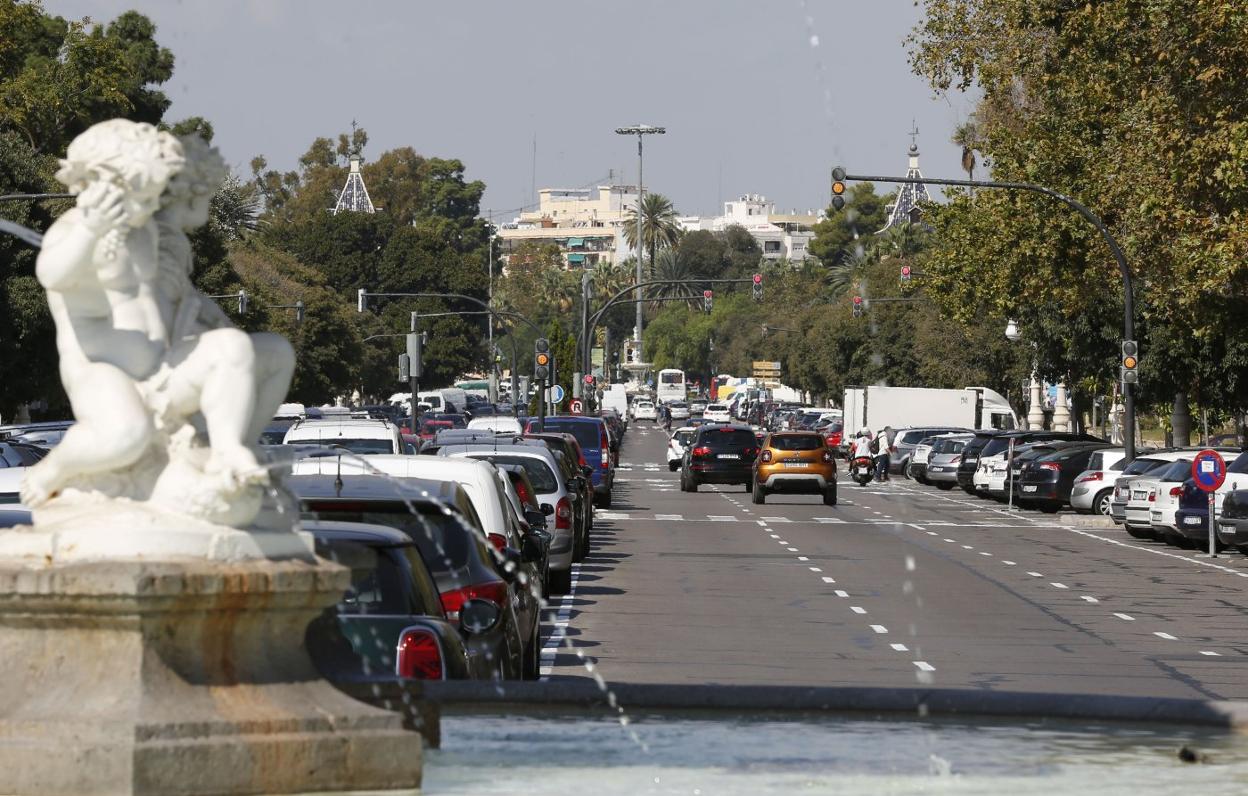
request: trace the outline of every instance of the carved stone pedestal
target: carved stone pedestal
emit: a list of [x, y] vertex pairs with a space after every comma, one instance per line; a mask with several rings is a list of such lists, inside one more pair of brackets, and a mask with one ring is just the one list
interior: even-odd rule
[[420, 787], [421, 735], [403, 729], [401, 716], [354, 701], [320, 678], [304, 649], [304, 631], [311, 620], [346, 591], [347, 570], [324, 561], [182, 562], [125, 561], [22, 564], [0, 561], [0, 743], [0, 792], [7, 794], [270, 794], [410, 789]]

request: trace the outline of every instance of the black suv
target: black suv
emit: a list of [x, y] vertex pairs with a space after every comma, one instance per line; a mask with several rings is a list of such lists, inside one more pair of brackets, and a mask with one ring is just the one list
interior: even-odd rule
[[742, 484], [748, 492], [752, 487], [752, 468], [759, 449], [759, 442], [753, 430], [748, 427], [737, 425], [708, 425], [698, 429], [692, 441], [687, 445], [682, 461], [680, 481], [682, 491], [696, 492], [701, 483], [722, 484]]
[[957, 484], [969, 494], [975, 494], [973, 483], [974, 475], [980, 464], [981, 457], [994, 456], [1008, 450], [1011, 440], [1017, 445], [1033, 442], [1053, 440], [1063, 440], [1097, 442], [1105, 442], [1097, 437], [1081, 433], [1046, 431], [1042, 430], [1030, 431], [1012, 430], [1014, 431], [978, 431], [973, 439], [964, 446], [957, 472]]

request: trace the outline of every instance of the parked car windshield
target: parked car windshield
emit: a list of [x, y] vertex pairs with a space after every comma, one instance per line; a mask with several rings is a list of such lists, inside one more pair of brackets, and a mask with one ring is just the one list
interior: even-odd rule
[[537, 492], [545, 494], [556, 492], [560, 490], [560, 483], [555, 473], [545, 461], [532, 457], [480, 452], [471, 452], [467, 455], [472, 458], [488, 461], [493, 463], [517, 465], [524, 468]]
[[337, 607], [338, 612], [348, 614], [381, 614], [398, 615], [412, 613], [412, 606], [408, 598], [410, 590], [404, 587], [403, 578], [409, 576], [395, 561], [375, 548], [360, 542], [335, 539], [325, 542], [318, 541], [317, 552], [322, 557], [348, 567], [351, 573], [351, 584]]
[[824, 447], [824, 439], [817, 434], [802, 434], [790, 435], [782, 434], [772, 436], [769, 442], [769, 446], [777, 450], [805, 451], [818, 449]]
[[569, 421], [556, 418], [546, 418], [544, 425], [545, 431], [553, 431], [571, 433], [583, 449], [599, 449], [602, 444], [600, 427], [596, 423], [577, 421]]

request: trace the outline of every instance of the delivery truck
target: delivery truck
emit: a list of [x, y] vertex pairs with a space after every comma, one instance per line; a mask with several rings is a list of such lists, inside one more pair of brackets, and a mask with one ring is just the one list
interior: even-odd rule
[[977, 429], [1013, 429], [1018, 427], [1018, 419], [1007, 400], [995, 391], [980, 386], [956, 389], [868, 386], [846, 388], [843, 402], [844, 426], [847, 439], [864, 426], [875, 432], [887, 426], [897, 429], [926, 426]]

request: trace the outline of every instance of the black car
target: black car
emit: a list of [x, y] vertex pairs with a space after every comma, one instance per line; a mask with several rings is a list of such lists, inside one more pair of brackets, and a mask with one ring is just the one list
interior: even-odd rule
[[717, 425], [701, 426], [686, 449], [682, 460], [680, 482], [682, 491], [696, 492], [700, 484], [742, 484], [747, 492], [752, 489], [753, 467], [759, 448], [759, 442], [753, 430], [745, 425]]
[[1074, 445], [1061, 447], [1038, 456], [1023, 464], [1014, 484], [1015, 501], [1020, 505], [1037, 507], [1047, 511], [1056, 511], [1069, 502], [1075, 478], [1086, 470], [1091, 457], [1097, 448], [1093, 446]]
[[[447, 620], [437, 588], [413, 541], [404, 534], [384, 526], [344, 522], [307, 522], [303, 527], [313, 535], [317, 555], [350, 569], [350, 586], [340, 601], [313, 620], [305, 631], [305, 645], [318, 671], [343, 691], [372, 704], [389, 707], [380, 687], [397, 680], [490, 678], [490, 667], [472, 666], [460, 630]], [[502, 617], [494, 605], [480, 600], [468, 610], [467, 633], [497, 622]]]
[[1248, 489], [1232, 490], [1223, 500], [1221, 509], [1217, 519], [1217, 533], [1218, 543], [1222, 546], [1233, 546], [1241, 552], [1248, 553]]
[[1104, 442], [1100, 438], [1082, 433], [1037, 430], [1033, 431], [986, 431], [976, 431], [975, 437], [964, 446], [957, 472], [957, 484], [969, 493], [976, 494], [973, 484], [973, 479], [983, 457], [994, 456], [1007, 451], [1012, 440], [1015, 445], [1026, 443], [1050, 440], [1069, 440], [1095, 442]]
[[[285, 480], [300, 501], [304, 518], [376, 524], [400, 530], [415, 542], [434, 577], [446, 615], [454, 624], [463, 605], [474, 599], [486, 599], [500, 608], [500, 621], [489, 630], [465, 638], [470, 659], [489, 661], [497, 676], [508, 679], [537, 678], [540, 656], [536, 610], [522, 611], [522, 606], [536, 601], [525, 592], [523, 604], [520, 590], [526, 588], [514, 582], [515, 572], [522, 559], [541, 559], [543, 552], [534, 546], [522, 553], [514, 550], [495, 551], [485, 536], [470, 500], [459, 484], [404, 478], [401, 484], [382, 476], [360, 475], [296, 475]], [[510, 559], [515, 566], [509, 570], [504, 563]]]
[[[1208, 545], [1208, 494], [1197, 487], [1194, 479], [1189, 478], [1183, 483], [1176, 515], [1177, 534], [1200, 548]], [[1248, 452], [1242, 452], [1226, 465], [1226, 477], [1228, 492], [1221, 505], [1215, 508], [1215, 521], [1218, 525], [1217, 534], [1219, 541], [1239, 547], [1248, 543], [1248, 537], [1241, 535], [1238, 530], [1242, 523], [1236, 521], [1242, 509], [1238, 500], [1232, 503], [1234, 515], [1226, 517], [1227, 502], [1237, 489], [1248, 486]], [[1226, 526], [1221, 525], [1224, 517], [1228, 520]]]

